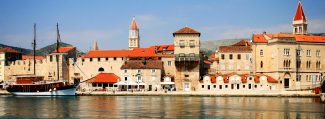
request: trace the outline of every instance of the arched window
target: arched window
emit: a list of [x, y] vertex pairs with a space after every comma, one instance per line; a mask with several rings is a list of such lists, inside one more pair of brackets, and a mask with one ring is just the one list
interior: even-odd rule
[[260, 67], [263, 68], [263, 61], [260, 62]]
[[100, 72], [103, 72], [104, 70], [105, 69], [101, 67], [97, 70]]

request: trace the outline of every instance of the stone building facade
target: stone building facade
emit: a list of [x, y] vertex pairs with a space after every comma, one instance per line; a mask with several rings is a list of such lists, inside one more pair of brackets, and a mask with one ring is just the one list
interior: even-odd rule
[[174, 43], [175, 51], [174, 49], [175, 65], [176, 69], [175, 82], [176, 89], [179, 91], [193, 91], [197, 90], [200, 77], [200, 32], [197, 31], [189, 27], [185, 27], [173, 33], [174, 39]]
[[229, 73], [235, 72], [239, 74], [246, 74], [251, 73], [252, 65], [251, 61], [252, 53], [251, 45], [249, 41], [245, 40], [244, 40], [239, 41], [239, 42], [229, 46], [221, 46], [219, 47], [219, 51], [215, 54], [218, 54], [219, 59], [218, 61], [218, 65], [216, 73], [226, 74]]
[[266, 74], [276, 78], [279, 82], [278, 87], [283, 90], [291, 90], [310, 89], [314, 88], [318, 86], [321, 80], [324, 75], [324, 62], [322, 58], [325, 54], [325, 36], [319, 36], [307, 33], [307, 20], [303, 11], [302, 6], [300, 1], [299, 1], [296, 13], [293, 20], [293, 34], [284, 33], [280, 33], [270, 34], [265, 32], [261, 34], [254, 34], [252, 38], [253, 61], [254, 73]]

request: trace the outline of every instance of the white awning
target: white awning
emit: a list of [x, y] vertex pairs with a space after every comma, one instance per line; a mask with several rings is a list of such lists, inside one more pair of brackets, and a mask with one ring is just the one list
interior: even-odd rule
[[141, 82], [143, 83], [138, 83], [138, 85], [146, 85], [146, 83], [145, 83]]
[[174, 82], [162, 82], [159, 84], [164, 85], [172, 85], [176, 83]]
[[128, 85], [123, 81], [119, 81], [121, 82], [114, 83], [113, 85]]
[[133, 82], [129, 81], [131, 82], [126, 82], [126, 85], [139, 85], [137, 83]]

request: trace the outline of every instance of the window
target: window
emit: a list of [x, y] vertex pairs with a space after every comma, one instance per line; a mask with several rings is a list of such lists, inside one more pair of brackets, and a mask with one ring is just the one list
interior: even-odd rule
[[311, 65], [311, 61], [307, 61], [306, 64], [306, 68], [309, 69]]
[[92, 60], [94, 59], [90, 58], [90, 62], [92, 62]]
[[260, 52], [260, 56], [263, 56], [263, 50], [261, 48]]
[[141, 70], [139, 69], [138, 68], [137, 73], [141, 73]]
[[307, 50], [307, 54], [306, 52], [307, 57], [310, 57], [311, 55], [311, 50]]
[[127, 73], [127, 70], [125, 68], [124, 73]]
[[297, 56], [301, 56], [301, 50], [299, 49], [297, 49]]
[[241, 54], [238, 54], [237, 57], [238, 60], [242, 59], [241, 58]]
[[189, 77], [189, 75], [184, 75], [185, 77]]
[[301, 68], [301, 61], [299, 60], [297, 60], [296, 65], [297, 68]]
[[203, 89], [204, 87], [204, 85], [200, 85], [202, 86]]
[[137, 82], [142, 82], [142, 77], [141, 76], [137, 76]]
[[128, 77], [124, 77], [124, 81], [127, 81], [128, 79]]
[[82, 62], [86, 61], [84, 60], [86, 59], [82, 59]]
[[308, 75], [306, 75], [306, 76], [306, 80], [308, 83], [309, 79]]
[[51, 54], [50, 58], [50, 62], [54, 61], [53, 60], [53, 56]]
[[105, 59], [107, 62], [109, 58], [107, 57]]
[[154, 69], [152, 69], [151, 72], [154, 73], [157, 71]]
[[301, 81], [301, 75], [299, 75], [296, 77], [296, 81], [299, 82]]
[[289, 56], [290, 54], [290, 49], [288, 48], [284, 48], [284, 52], [283, 55], [285, 56]]
[[222, 85], [219, 85], [219, 89], [222, 89]]
[[118, 58], [114, 57], [114, 61]]
[[98, 58], [98, 62], [100, 62], [100, 58]]
[[184, 40], [180, 40], [179, 45], [181, 48], [185, 47], [185, 43]]
[[196, 46], [195, 45], [194, 40], [190, 40], [189, 46], [192, 48]]
[[221, 59], [225, 59], [225, 55], [223, 54], [221, 54]]
[[172, 61], [168, 61], [167, 65], [168, 63], [168, 66], [171, 66], [172, 65]]
[[231, 54], [229, 54], [229, 59], [233, 59], [233, 55]]
[[317, 50], [316, 52], [316, 56], [319, 57], [320, 57], [320, 50]]
[[320, 61], [316, 61], [316, 68], [319, 69], [321, 68], [321, 64]]
[[216, 85], [214, 85], [214, 88], [216, 88]]
[[249, 58], [249, 54], [246, 54], [246, 60], [247, 60], [251, 59]]
[[101, 67], [97, 70], [100, 72], [103, 72], [104, 70], [105, 69]]
[[263, 68], [263, 61], [261, 61], [260, 64], [260, 68]]

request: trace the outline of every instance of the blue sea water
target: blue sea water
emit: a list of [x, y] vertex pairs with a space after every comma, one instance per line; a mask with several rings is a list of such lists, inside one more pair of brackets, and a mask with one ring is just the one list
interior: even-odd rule
[[318, 119], [325, 118], [325, 104], [321, 104], [318, 98], [290, 98], [268, 97], [206, 97], [156, 96], [76, 96], [54, 97], [30, 97], [8, 96], [0, 96], [0, 118], [84, 118], [88, 119], [99, 118], [176, 118], [267, 118], [271, 119], [286, 118], [320, 118]]

